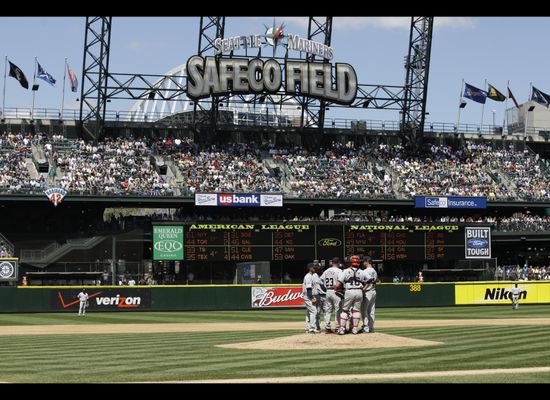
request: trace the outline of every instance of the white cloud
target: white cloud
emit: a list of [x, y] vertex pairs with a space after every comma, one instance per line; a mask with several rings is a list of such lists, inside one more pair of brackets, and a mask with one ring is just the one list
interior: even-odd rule
[[[410, 29], [411, 17], [334, 17], [333, 22], [335, 30], [359, 30], [370, 27], [382, 29]], [[434, 28], [471, 28], [475, 27], [476, 23], [475, 19], [471, 17], [435, 17], [434, 22]], [[301, 27], [307, 29], [308, 21], [308, 17], [284, 17], [285, 23]]]

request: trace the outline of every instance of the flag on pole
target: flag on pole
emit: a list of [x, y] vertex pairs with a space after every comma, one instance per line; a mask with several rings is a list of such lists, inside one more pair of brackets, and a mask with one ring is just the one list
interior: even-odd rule
[[504, 95], [500, 92], [494, 87], [492, 85], [488, 84], [488, 92], [487, 97], [492, 100], [499, 102], [502, 102], [506, 100], [506, 96]]
[[56, 80], [48, 73], [44, 70], [38, 62], [37, 63], [38, 69], [36, 77], [45, 81], [51, 84], [51, 85], [55, 87]]
[[516, 100], [513, 94], [512, 93], [510, 88], [508, 86], [508, 98], [511, 98], [513, 101], [515, 105], [518, 109], [520, 108], [517, 101]]
[[72, 92], [77, 92], [78, 88], [78, 81], [73, 71], [68, 64], [67, 65], [69, 76], [71, 83], [71, 88]]
[[19, 82], [23, 88], [28, 89], [28, 82], [24, 74], [21, 69], [14, 64], [8, 61], [10, 65], [9, 77], [14, 77], [14, 78], [19, 81]]
[[543, 105], [547, 107], [548, 108], [550, 104], [550, 95], [544, 93], [533, 86], [532, 89], [532, 93], [531, 100]]
[[465, 82], [465, 87], [463, 97], [467, 98], [482, 104], [485, 104], [487, 96], [487, 92], [466, 83]]

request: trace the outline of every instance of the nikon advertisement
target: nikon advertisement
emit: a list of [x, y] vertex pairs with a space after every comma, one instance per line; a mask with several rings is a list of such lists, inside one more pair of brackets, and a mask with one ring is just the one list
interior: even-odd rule
[[511, 290], [516, 283], [521, 291], [519, 297], [520, 304], [550, 303], [550, 286], [549, 282], [517, 281], [519, 282], [508, 282], [498, 283], [490, 282], [468, 283], [455, 282], [455, 304], [462, 305], [511, 304]]

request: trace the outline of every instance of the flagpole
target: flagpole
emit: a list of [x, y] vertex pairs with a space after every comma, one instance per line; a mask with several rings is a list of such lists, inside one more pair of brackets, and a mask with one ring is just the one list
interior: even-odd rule
[[457, 134], [459, 131], [459, 127], [461, 112], [461, 106], [462, 98], [464, 83], [464, 78], [462, 78], [461, 87], [459, 97], [459, 104], [457, 120]]
[[33, 92], [32, 97], [32, 102], [31, 119], [34, 120], [34, 115], [35, 97], [36, 91], [32, 89], [34, 89], [36, 77], [37, 61], [37, 57], [35, 57], [35, 61], [33, 79], [33, 86], [31, 89], [32, 91]]
[[502, 133], [503, 135], [505, 134], [504, 129], [506, 128], [507, 130], [507, 125], [508, 119], [507, 114], [508, 102], [510, 89], [509, 88], [510, 84], [509, 86], [510, 81], [508, 79], [507, 86], [507, 94], [505, 102], [505, 109], [503, 119], [503, 129]]
[[[481, 121], [480, 124], [480, 134], [482, 134], [483, 119], [484, 115], [484, 109], [485, 103], [482, 103]], [[483, 90], [487, 91], [487, 79], [485, 79], [484, 88]]]
[[61, 107], [61, 113], [60, 117], [61, 121], [63, 119], [64, 105], [65, 87], [66, 80], [67, 62], [67, 58], [66, 56], [65, 61], [64, 71], [63, 82], [62, 96]]
[[5, 116], [5, 102], [6, 86], [6, 82], [7, 64], [7, 54], [5, 57], [4, 82], [3, 87], [3, 94], [2, 113], [2, 117], [4, 120]]
[[524, 150], [526, 146], [527, 127], [528, 121], [528, 109], [530, 98], [532, 95], [532, 82], [530, 82], [530, 88], [527, 102], [526, 102], [524, 110], [525, 115], [524, 132]]

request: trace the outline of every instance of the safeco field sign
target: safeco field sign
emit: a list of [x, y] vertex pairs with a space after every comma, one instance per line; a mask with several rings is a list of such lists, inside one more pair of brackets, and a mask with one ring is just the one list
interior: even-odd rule
[[165, 225], [161, 226], [153, 226], [153, 260], [183, 260], [184, 256], [183, 233], [183, 226], [168, 226]]

